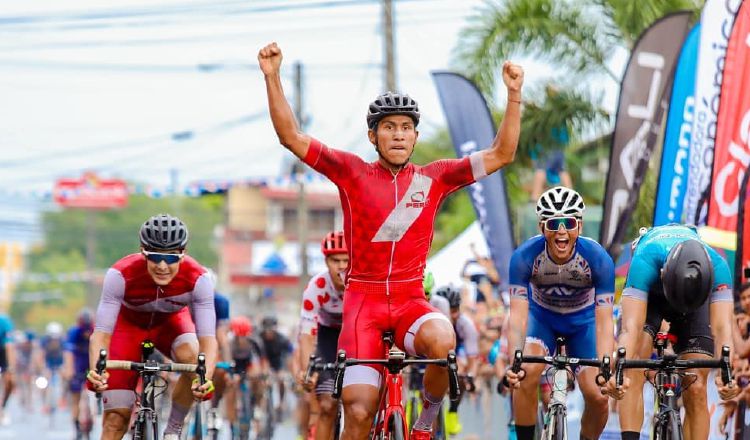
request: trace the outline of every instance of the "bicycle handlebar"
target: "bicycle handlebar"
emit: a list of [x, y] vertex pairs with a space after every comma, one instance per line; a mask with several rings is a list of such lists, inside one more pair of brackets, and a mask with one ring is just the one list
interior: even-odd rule
[[722, 346], [722, 352], [720, 357], [716, 359], [678, 359], [676, 355], [666, 355], [659, 359], [625, 359], [626, 351], [623, 347], [618, 348], [617, 355], [616, 370], [615, 374], [616, 378], [617, 386], [622, 386], [624, 377], [623, 370], [627, 369], [640, 368], [659, 371], [674, 372], [674, 371], [697, 368], [704, 369], [721, 368], [721, 373], [722, 381], [725, 386], [733, 380], [729, 355], [729, 346]]
[[106, 369], [120, 370], [141, 371], [164, 372], [184, 372], [193, 373], [197, 372], [198, 364], [169, 363], [156, 363], [115, 360], [106, 361]]
[[[601, 360], [597, 359], [585, 359], [560, 355], [550, 356], [524, 356], [521, 350], [516, 350], [511, 368], [511, 371], [517, 374], [523, 371], [524, 373], [521, 380], [525, 377], [525, 370], [522, 369], [522, 364], [527, 363], [546, 364], [558, 369], [562, 369], [570, 367], [584, 366], [599, 367], [599, 372], [596, 378], [596, 383], [602, 387], [608, 381], [611, 376], [611, 361], [609, 356], [605, 355]], [[509, 387], [507, 377], [503, 377], [498, 384], [497, 389], [498, 393], [502, 393], [503, 387]]]
[[343, 385], [344, 372], [347, 366], [367, 364], [382, 365], [389, 369], [393, 374], [397, 374], [404, 368], [409, 365], [435, 365], [443, 367], [447, 367], [449, 379], [449, 393], [450, 399], [455, 401], [458, 397], [460, 392], [456, 356], [454, 350], [450, 350], [446, 359], [406, 359], [406, 354], [401, 352], [396, 353], [392, 352], [387, 359], [347, 359], [345, 350], [339, 350], [336, 361], [334, 365], [335, 376], [333, 397], [337, 399], [341, 396]]
[[310, 379], [314, 372], [335, 371], [337, 364], [335, 363], [325, 363], [319, 358], [315, 354], [311, 354], [309, 358], [308, 363], [307, 369], [304, 378], [304, 384], [306, 385], [310, 383]]
[[[106, 358], [108, 353], [106, 349], [100, 349], [99, 356], [97, 361], [95, 370], [98, 375], [102, 375], [106, 367]], [[97, 399], [101, 399], [102, 395], [101, 392], [96, 392], [95, 395]]]

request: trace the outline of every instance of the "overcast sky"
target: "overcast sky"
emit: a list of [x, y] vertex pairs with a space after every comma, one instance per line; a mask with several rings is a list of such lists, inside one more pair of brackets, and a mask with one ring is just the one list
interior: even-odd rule
[[[367, 104], [383, 90], [381, 19], [380, 1], [323, 0], [117, 0], [36, 0], [32, 2], [0, 0], [0, 173], [0, 193], [42, 193], [50, 190], [56, 177], [77, 177], [84, 169], [164, 187], [169, 183], [170, 170], [177, 170], [180, 185], [203, 179], [235, 179], [278, 175], [289, 153], [278, 145], [267, 113], [263, 80], [256, 61], [257, 52], [266, 42], [277, 41], [284, 53], [283, 73], [288, 98], [293, 99], [291, 80], [293, 61], [301, 61], [305, 67], [305, 112], [309, 117], [307, 132], [334, 147], [371, 155], [364, 122]], [[422, 137], [446, 124], [429, 71], [450, 68], [460, 29], [483, 2], [479, 0], [395, 0], [398, 87], [418, 100], [423, 114]], [[526, 71], [526, 84], [542, 81], [555, 73], [545, 65], [519, 56]], [[610, 110], [614, 108], [617, 88], [605, 82]], [[173, 134], [192, 131], [192, 138], [174, 141]]]

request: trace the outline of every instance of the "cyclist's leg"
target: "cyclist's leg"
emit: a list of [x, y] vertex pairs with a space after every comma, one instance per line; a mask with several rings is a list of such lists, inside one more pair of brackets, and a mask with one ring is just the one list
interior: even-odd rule
[[[670, 332], [678, 337], [673, 347], [676, 354], [685, 359], [706, 359], [714, 356], [714, 344], [709, 325], [709, 305], [707, 300], [699, 309], [683, 318], [671, 321]], [[684, 438], [687, 440], [708, 438], [710, 417], [707, 402], [707, 379], [709, 369], [692, 369], [685, 372], [695, 374], [695, 381], [691, 384], [685, 380], [682, 385], [690, 385], [686, 388], [683, 386], [682, 393], [685, 410], [684, 427]]]
[[[545, 369], [544, 364], [524, 364], [523, 368], [527, 372], [520, 384], [520, 388], [513, 392], [512, 401], [513, 411], [517, 436], [519, 440], [526, 440], [534, 438], [537, 420], [538, 398], [538, 392], [541, 376]], [[552, 353], [555, 342], [555, 336], [553, 331], [544, 321], [535, 317], [534, 311], [530, 310], [528, 316], [527, 336], [524, 348], [524, 356], [540, 356]]]
[[[582, 367], [579, 371], [577, 379], [585, 404], [581, 420], [581, 439], [598, 439], [607, 423], [609, 409], [607, 396], [602, 394], [599, 387], [596, 383], [596, 377], [598, 369], [591, 367]], [[594, 320], [576, 327], [576, 332], [568, 336], [568, 355], [584, 359], [590, 359], [597, 358], [596, 341], [596, 326]]]
[[[645, 381], [642, 369], [627, 369], [624, 374], [630, 381], [630, 386], [618, 406], [621, 431], [633, 437], [638, 436], [643, 424], [644, 415], [643, 388]], [[637, 353], [627, 354], [628, 358], [639, 359], [648, 359], [653, 351], [653, 339], [661, 327], [662, 317], [659, 306], [655, 300], [656, 296], [648, 299], [647, 314], [643, 330], [638, 336], [637, 347]], [[627, 438], [624, 434], [622, 438]]]
[[[389, 321], [387, 305], [381, 296], [347, 291], [344, 301], [343, 323], [338, 344], [339, 349], [345, 350], [347, 357], [364, 359], [383, 358], [384, 348], [382, 339], [383, 325]], [[381, 370], [370, 366], [358, 365], [346, 368], [343, 383], [342, 399], [345, 419], [342, 440], [363, 440], [367, 438], [379, 403], [381, 379]]]
[[[318, 418], [316, 432], [316, 439], [321, 440], [327, 440], [333, 437], [332, 435], [333, 429], [336, 423], [336, 418], [338, 411], [338, 400], [331, 396], [334, 385], [334, 377], [333, 372], [326, 371], [319, 374], [315, 391], [318, 405]], [[340, 333], [340, 329], [333, 328], [319, 324], [318, 330], [316, 354], [322, 361], [327, 363], [336, 361], [337, 343]]]
[[[169, 353], [172, 360], [179, 363], [195, 363], [197, 358], [199, 345], [194, 326], [188, 310], [186, 308], [169, 317], [163, 324], [149, 332], [155, 344], [156, 348], [164, 354]], [[193, 397], [191, 389], [193, 374], [182, 373], [179, 378], [172, 394], [172, 405], [164, 434], [180, 434], [185, 419], [193, 404]]]
[[[109, 370], [108, 389], [102, 393], [102, 401], [104, 412], [102, 420], [102, 440], [120, 440], [128, 430], [131, 413], [135, 398], [134, 391], [138, 381], [138, 376], [136, 372], [117, 370]], [[146, 333], [137, 326], [130, 323], [120, 316], [115, 325], [109, 345], [109, 359], [120, 360], [141, 361], [140, 342], [146, 337]]]
[[[419, 297], [411, 298], [411, 303], [406, 310], [397, 310], [399, 322], [396, 327], [396, 342], [402, 342], [404, 348], [409, 355], [437, 359], [447, 359], [448, 352], [455, 349], [456, 336], [452, 325], [445, 316], [427, 303], [423, 294]], [[423, 383], [425, 388], [422, 397], [423, 408], [414, 426], [415, 430], [429, 431], [440, 410], [442, 401], [448, 389], [448, 374], [445, 368], [428, 364], [425, 370]]]

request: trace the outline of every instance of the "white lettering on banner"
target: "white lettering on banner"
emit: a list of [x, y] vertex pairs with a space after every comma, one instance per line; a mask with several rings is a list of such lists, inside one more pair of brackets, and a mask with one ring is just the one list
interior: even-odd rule
[[[491, 240], [491, 235], [489, 229], [488, 223], [486, 220], [487, 215], [486, 202], [483, 190], [483, 184], [480, 180], [469, 186], [470, 195], [478, 217], [479, 223], [485, 237]], [[478, 150], [477, 143], [473, 140], [469, 140], [460, 145], [459, 147], [462, 157], [467, 156]]]
[[612, 215], [611, 215], [608, 227], [608, 234], [605, 243], [612, 243], [617, 225], [619, 222], [620, 216], [625, 207], [626, 207], [629, 195], [629, 190], [625, 189], [619, 189], [614, 192], [611, 202], [612, 207], [611, 209]]
[[608, 236], [605, 243], [612, 243], [620, 217], [626, 207], [634, 183], [636, 167], [640, 159], [648, 160], [648, 155], [646, 139], [652, 126], [652, 121], [659, 99], [659, 91], [661, 87], [662, 70], [665, 64], [664, 59], [661, 55], [648, 52], [640, 52], [636, 60], [637, 66], [653, 69], [651, 83], [645, 105], [638, 105], [632, 104], [627, 106], [627, 115], [632, 118], [644, 120], [635, 134], [624, 146], [619, 157], [619, 162], [626, 187], [615, 190], [611, 200], [610, 217], [608, 228]]
[[656, 53], [644, 52], [640, 52], [637, 58], [637, 64], [642, 67], [654, 69], [646, 105], [630, 105], [627, 109], [627, 113], [629, 117], [640, 119], [651, 119], [657, 104], [658, 98], [658, 93], [661, 83], [661, 75], [664, 64], [664, 57]]
[[669, 209], [667, 214], [669, 221], [677, 221], [675, 212], [678, 207], [677, 204], [681, 189], [685, 181], [684, 177], [686, 172], [685, 163], [689, 156], [689, 150], [694, 111], [694, 96], [687, 96], [684, 104], [683, 113], [683, 122], [681, 125], [678, 140], [678, 150], [676, 153], [674, 168], [674, 176], [671, 183], [671, 187], [669, 203]]
[[[739, 191], [742, 191], [741, 184], [745, 171], [750, 163], [750, 152], [747, 151], [750, 134], [750, 109], [744, 115], [741, 121], [739, 135], [742, 145], [738, 145], [734, 141], [730, 141], [728, 150], [730, 159], [717, 174], [715, 184], [714, 197], [719, 209], [720, 214], [725, 217], [730, 217], [736, 215], [738, 211], [738, 207]], [[732, 200], [726, 200], [726, 182], [736, 173], [738, 193], [733, 194]]]
[[735, 16], [743, 0], [707, 0], [701, 16], [701, 31], [695, 90], [696, 102], [695, 117], [691, 142], [689, 177], [684, 209], [688, 221], [692, 222], [695, 216], [702, 209], [698, 205], [704, 191], [710, 184], [712, 175], [718, 101], [722, 79], [724, 61], [727, 43], [733, 26]]

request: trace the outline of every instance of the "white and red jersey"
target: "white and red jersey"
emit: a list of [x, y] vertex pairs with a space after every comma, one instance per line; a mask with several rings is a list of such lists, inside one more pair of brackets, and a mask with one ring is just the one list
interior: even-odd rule
[[329, 272], [327, 270], [314, 276], [308, 284], [303, 294], [303, 299], [301, 311], [300, 333], [305, 334], [316, 334], [318, 324], [337, 329], [341, 328], [342, 323], [343, 301], [343, 290], [337, 290]]
[[367, 163], [354, 154], [329, 148], [313, 138], [304, 161], [314, 169], [328, 177], [338, 187], [343, 210], [345, 238], [349, 250], [350, 264], [347, 276], [347, 282], [365, 283], [377, 291], [388, 293], [397, 287], [390, 283], [409, 284], [421, 283], [424, 269], [434, 230], [434, 221], [441, 204], [448, 194], [487, 175], [480, 151], [462, 159], [439, 160], [424, 166], [420, 166], [409, 163], [395, 173], [381, 165], [378, 161]]

